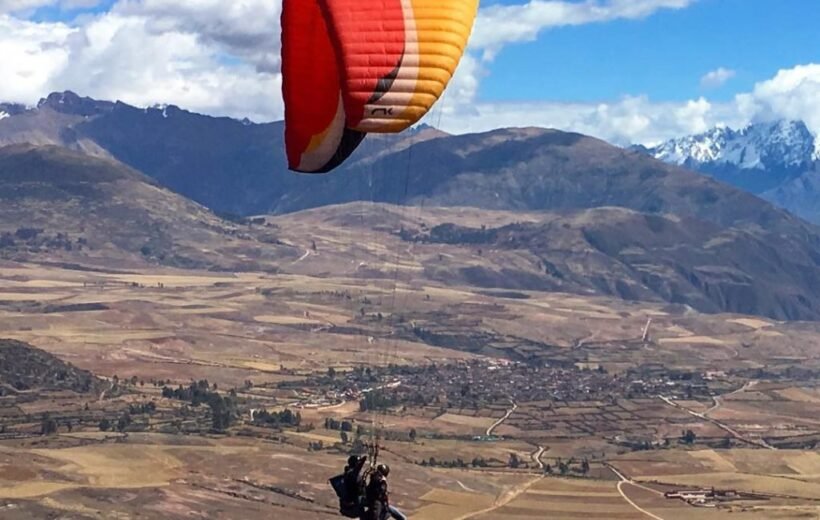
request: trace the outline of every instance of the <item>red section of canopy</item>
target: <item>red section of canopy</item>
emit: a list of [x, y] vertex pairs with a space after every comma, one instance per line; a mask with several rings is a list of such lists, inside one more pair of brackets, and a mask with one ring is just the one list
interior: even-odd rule
[[[338, 46], [338, 69], [342, 74], [345, 109], [349, 127], [357, 127], [365, 116], [365, 106], [389, 88], [391, 75], [396, 72], [401, 63], [406, 43], [406, 22], [401, 0], [320, 0], [324, 5], [332, 30], [331, 37]], [[312, 0], [301, 0], [310, 3]]]
[[337, 112], [340, 93], [340, 76], [337, 57], [322, 10], [317, 0], [284, 0], [282, 16], [282, 67], [285, 110], [287, 154], [290, 167], [294, 169], [298, 167], [303, 154], [307, 151], [314, 136], [320, 136], [329, 128]]

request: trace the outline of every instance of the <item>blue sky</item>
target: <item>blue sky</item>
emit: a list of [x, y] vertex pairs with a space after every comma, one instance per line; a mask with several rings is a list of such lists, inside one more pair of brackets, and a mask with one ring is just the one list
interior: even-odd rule
[[95, 5], [88, 7], [63, 7], [58, 4], [46, 5], [38, 8], [28, 16], [29, 19], [42, 22], [57, 21], [69, 22], [81, 14], [88, 14], [103, 13], [110, 10], [117, 0], [102, 0]]
[[[741, 92], [749, 91], [757, 82], [772, 77], [778, 70], [820, 59], [820, 0], [702, 0], [685, 9], [660, 11], [642, 20], [617, 20], [571, 27], [558, 27], [543, 31], [536, 42], [506, 46], [492, 64], [491, 73], [482, 84], [479, 96], [483, 100], [535, 100], [547, 98], [557, 101], [575, 101], [598, 102], [626, 95], [646, 94], [658, 101], [679, 101], [706, 95], [715, 100], [726, 100]], [[721, 88], [707, 90], [700, 86], [700, 77], [721, 66], [733, 70], [737, 74]], [[510, 5], [523, 2], [512, 0], [497, 0], [494, 4]]]
[[[742, 126], [757, 120], [803, 119], [817, 135], [820, 128], [820, 0], [483, 0], [471, 43], [456, 76], [428, 123], [439, 124], [446, 132], [463, 133], [509, 126], [539, 126], [581, 132], [617, 143], [654, 144], [667, 138], [705, 131], [716, 125]], [[283, 117], [279, 60], [281, 0], [0, 0], [0, 78], [0, 100], [33, 103], [51, 91], [67, 90], [102, 99], [116, 99], [139, 106], [172, 103], [198, 112], [264, 121]]]

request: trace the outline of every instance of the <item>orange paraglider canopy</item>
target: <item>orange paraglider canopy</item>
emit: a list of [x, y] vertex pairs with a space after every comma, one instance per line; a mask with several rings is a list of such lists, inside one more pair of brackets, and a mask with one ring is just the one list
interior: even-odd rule
[[360, 144], [366, 133], [394, 133], [403, 131], [419, 121], [439, 99], [452, 77], [465, 50], [478, 8], [478, 0], [284, 0], [282, 19], [282, 66], [285, 107], [287, 153], [290, 168], [300, 172], [325, 173], [340, 165]]

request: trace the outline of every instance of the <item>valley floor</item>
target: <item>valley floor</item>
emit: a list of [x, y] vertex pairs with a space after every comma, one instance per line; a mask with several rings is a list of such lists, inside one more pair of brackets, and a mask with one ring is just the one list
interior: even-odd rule
[[[361, 426], [364, 441], [375, 419], [385, 433], [383, 459], [393, 466], [394, 499], [414, 520], [570, 518], [741, 519], [814, 518], [820, 514], [820, 388], [820, 326], [731, 315], [704, 315], [663, 306], [532, 291], [503, 293], [418, 281], [400, 272], [394, 280], [349, 274], [321, 275], [309, 270], [325, 259], [308, 253], [286, 274], [230, 274], [162, 269], [106, 272], [7, 262], [0, 267], [0, 337], [27, 342], [102, 378], [102, 392], [84, 393], [56, 389], [4, 387], [0, 394], [0, 518], [270, 518], [317, 519], [338, 517], [327, 479], [340, 470]], [[168, 393], [204, 379], [207, 395], [229, 396], [238, 408], [227, 432], [214, 432], [212, 409]], [[251, 413], [299, 412], [299, 423], [263, 423]], [[683, 491], [708, 495], [699, 507], [663, 494]], [[361, 410], [368, 392], [387, 400], [377, 413]], [[341, 436], [340, 422], [355, 425], [349, 436]], [[645, 342], [642, 333], [649, 317], [653, 319]]]

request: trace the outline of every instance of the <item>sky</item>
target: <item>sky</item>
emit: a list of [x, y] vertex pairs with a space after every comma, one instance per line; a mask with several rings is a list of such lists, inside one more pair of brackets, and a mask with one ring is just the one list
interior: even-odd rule
[[[783, 118], [803, 119], [815, 134], [820, 134], [820, 31], [816, 30], [820, 4], [817, 0], [483, 0], [469, 48], [447, 92], [425, 121], [453, 133], [478, 132], [506, 126], [539, 126], [586, 133], [619, 144], [654, 144], [669, 138], [701, 132], [718, 125], [740, 127], [753, 122]], [[281, 0], [0, 0], [0, 100], [34, 104], [50, 92], [68, 90], [100, 99], [119, 100], [139, 106], [174, 104], [197, 112], [263, 121], [280, 119], [283, 114], [279, 68]]]

